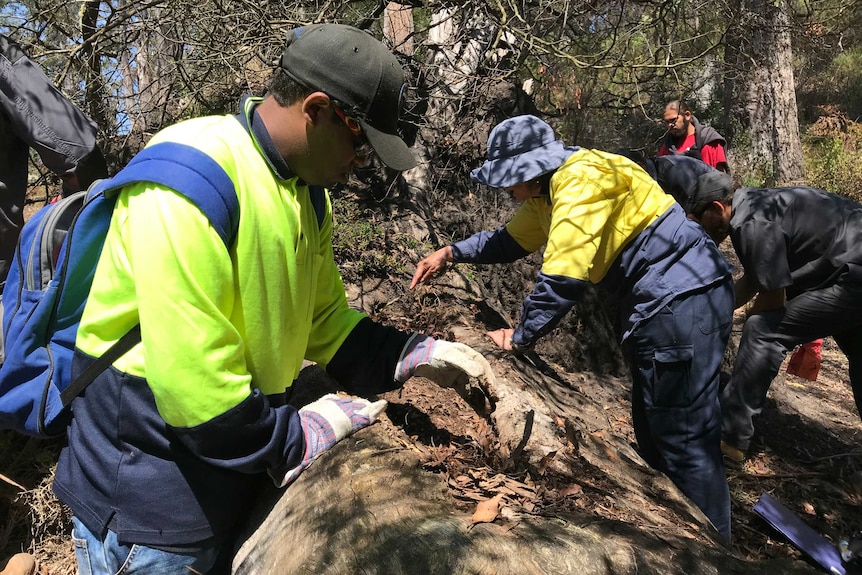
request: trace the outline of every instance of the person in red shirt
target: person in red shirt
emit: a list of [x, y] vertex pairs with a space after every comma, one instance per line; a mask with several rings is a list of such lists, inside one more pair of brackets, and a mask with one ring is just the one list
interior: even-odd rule
[[676, 100], [667, 104], [664, 112], [663, 121], [669, 130], [658, 153], [658, 157], [675, 154], [682, 154], [694, 157], [723, 172], [730, 172], [724, 148], [726, 141], [714, 128], [701, 124], [691, 111], [686, 103], [681, 100]]

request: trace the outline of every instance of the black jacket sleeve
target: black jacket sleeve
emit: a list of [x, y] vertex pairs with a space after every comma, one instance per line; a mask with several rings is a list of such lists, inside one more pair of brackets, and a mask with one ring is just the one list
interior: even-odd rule
[[327, 373], [337, 380], [347, 391], [362, 396], [366, 396], [392, 390], [401, 386], [394, 378], [396, 367], [405, 346], [413, 333], [382, 325], [364, 317], [354, 328], [330, 361], [326, 368]]

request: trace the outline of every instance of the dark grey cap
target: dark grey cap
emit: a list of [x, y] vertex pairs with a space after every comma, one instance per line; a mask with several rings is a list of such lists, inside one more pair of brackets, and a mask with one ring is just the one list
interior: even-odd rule
[[734, 191], [732, 178], [729, 174], [715, 170], [705, 173], [699, 176], [693, 193], [686, 209], [686, 212], [698, 216], [714, 201], [723, 201]]
[[355, 115], [375, 152], [388, 167], [400, 171], [415, 167], [416, 160], [398, 133], [398, 120], [405, 88], [404, 73], [397, 59], [383, 44], [368, 33], [353, 27], [337, 24], [315, 24], [288, 31], [287, 42], [279, 64], [289, 76], [307, 88], [324, 92], [345, 107], [348, 113]]

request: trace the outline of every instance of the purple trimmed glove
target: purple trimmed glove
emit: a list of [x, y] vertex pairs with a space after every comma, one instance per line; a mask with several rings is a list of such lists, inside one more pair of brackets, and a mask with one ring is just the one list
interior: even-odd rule
[[489, 364], [482, 354], [462, 343], [439, 340], [419, 334], [414, 334], [404, 347], [395, 372], [395, 380], [403, 384], [414, 375], [430, 379], [444, 387], [454, 387], [464, 384], [470, 377], [482, 380], [485, 384], [495, 381]]
[[321, 454], [352, 433], [373, 423], [386, 408], [387, 402], [383, 400], [372, 402], [353, 396], [341, 396], [334, 394], [328, 394], [301, 408], [299, 414], [305, 439], [305, 451], [301, 464], [287, 472], [280, 482], [276, 479], [278, 486], [283, 487], [292, 482]]

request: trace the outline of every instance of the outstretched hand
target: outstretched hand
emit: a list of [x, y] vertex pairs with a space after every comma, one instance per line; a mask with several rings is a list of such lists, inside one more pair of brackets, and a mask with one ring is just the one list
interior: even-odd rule
[[396, 368], [395, 380], [402, 383], [415, 375], [429, 379], [441, 386], [453, 388], [479, 412], [490, 413], [490, 398], [496, 396], [496, 380], [493, 370], [485, 357], [481, 353], [462, 343], [445, 341], [415, 334], [404, 350]]
[[499, 348], [508, 351], [512, 351], [511, 339], [515, 329], [510, 328], [504, 328], [486, 333]]
[[419, 283], [424, 283], [445, 269], [449, 262], [453, 261], [452, 247], [448, 246], [438, 250], [426, 257], [418, 263], [409, 288], [412, 289]]
[[463, 384], [469, 376], [483, 381], [488, 380], [493, 380], [493, 372], [488, 362], [481, 353], [462, 343], [442, 340], [435, 340], [430, 356], [416, 367], [412, 374], [429, 379], [444, 387], [456, 387]]

